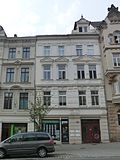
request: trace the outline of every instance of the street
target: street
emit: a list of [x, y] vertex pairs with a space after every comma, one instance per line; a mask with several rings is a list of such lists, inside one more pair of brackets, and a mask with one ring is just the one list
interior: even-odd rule
[[[55, 145], [56, 150], [55, 153], [47, 154], [49, 155], [45, 158], [42, 159], [45, 160], [63, 160], [61, 159], [70, 160], [120, 160], [120, 143], [108, 143], [102, 144], [103, 143], [99, 144], [83, 144], [77, 145], [73, 144], [59, 144]], [[6, 158], [6, 160], [36, 160], [41, 159], [35, 155], [34, 156], [28, 155], [23, 156], [23, 155], [21, 156], [17, 156]]]

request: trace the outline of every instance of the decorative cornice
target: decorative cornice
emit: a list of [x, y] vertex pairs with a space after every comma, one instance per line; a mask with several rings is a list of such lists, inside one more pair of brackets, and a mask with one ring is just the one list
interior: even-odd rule
[[44, 63], [45, 62], [52, 62], [53, 64], [54, 60], [53, 59], [49, 57], [44, 57], [46, 58], [40, 59], [40, 62]]
[[60, 57], [56, 59], [55, 58], [55, 62], [69, 62], [69, 59], [68, 59], [64, 57]]

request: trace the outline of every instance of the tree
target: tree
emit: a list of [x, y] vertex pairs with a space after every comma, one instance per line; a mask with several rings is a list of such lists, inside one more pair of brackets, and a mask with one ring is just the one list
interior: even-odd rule
[[36, 103], [32, 103], [31, 101], [30, 105], [31, 103], [31, 108], [29, 112], [31, 121], [34, 123], [34, 130], [41, 131], [42, 131], [42, 121], [45, 116], [49, 113], [52, 108], [47, 105], [44, 105], [42, 101], [40, 96], [37, 96], [35, 102]]

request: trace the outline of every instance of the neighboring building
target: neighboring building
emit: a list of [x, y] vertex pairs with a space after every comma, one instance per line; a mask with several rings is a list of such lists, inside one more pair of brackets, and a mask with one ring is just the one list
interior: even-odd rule
[[116, 7], [113, 5], [112, 4], [110, 8], [108, 8], [108, 14], [104, 21], [100, 22], [98, 22], [98, 27], [100, 31], [101, 39], [102, 58], [103, 62], [104, 70], [105, 84], [106, 98], [108, 113], [109, 128], [110, 140], [113, 141], [120, 141], [120, 12], [118, 11], [118, 7]]
[[105, 100], [104, 89], [104, 83], [102, 67], [101, 56], [99, 42], [99, 34], [89, 21], [85, 20], [82, 15], [80, 20], [76, 22], [73, 29], [72, 34], [64, 35], [49, 35], [37, 36], [36, 43], [36, 90], [43, 98], [43, 102], [48, 104], [53, 108], [50, 113], [46, 117], [43, 122], [43, 129], [48, 132], [55, 137], [56, 140], [63, 143], [92, 143], [107, 142], [109, 141], [108, 132], [107, 113]]
[[2, 140], [15, 133], [18, 132], [28, 131], [33, 130], [33, 125], [30, 120], [30, 119], [28, 112], [29, 107], [30, 109], [29, 101], [34, 101], [35, 83], [35, 79], [34, 81], [35, 75], [34, 76], [35, 64], [35, 37], [23, 37], [19, 38], [16, 34], [14, 37], [7, 37], [5, 33], [3, 31], [5, 30], [2, 30], [2, 34], [0, 30], [0, 70], [1, 74], [0, 79], [0, 128], [0, 139]]

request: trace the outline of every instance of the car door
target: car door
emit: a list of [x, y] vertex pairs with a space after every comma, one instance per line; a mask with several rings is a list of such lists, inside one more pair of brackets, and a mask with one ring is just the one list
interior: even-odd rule
[[23, 135], [21, 134], [17, 134], [19, 135], [15, 135], [11, 137], [8, 139], [6, 139], [8, 140], [4, 142], [4, 145], [7, 150], [8, 154], [20, 154], [24, 152], [22, 143], [23, 137]]

